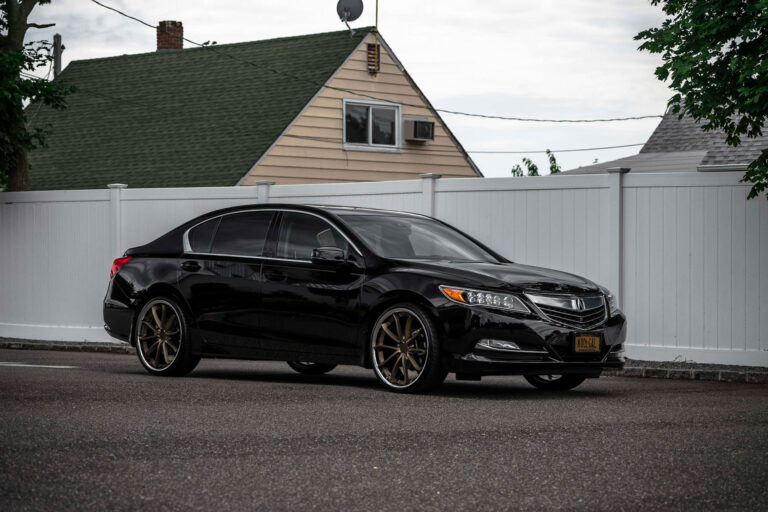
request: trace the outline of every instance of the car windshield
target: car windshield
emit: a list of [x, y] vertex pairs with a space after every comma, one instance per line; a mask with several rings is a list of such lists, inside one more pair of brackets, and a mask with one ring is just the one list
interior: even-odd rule
[[405, 215], [377, 213], [373, 214], [353, 213], [355, 214], [340, 214], [346, 223], [377, 255], [387, 258], [415, 260], [434, 260], [495, 262], [499, 260], [470, 239], [446, 225], [429, 218]]

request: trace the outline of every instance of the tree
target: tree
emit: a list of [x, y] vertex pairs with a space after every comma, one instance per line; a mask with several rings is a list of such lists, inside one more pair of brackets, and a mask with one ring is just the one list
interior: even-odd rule
[[556, 174], [561, 172], [561, 166], [557, 163], [555, 155], [547, 148], [545, 152], [548, 157], [550, 170], [550, 174]]
[[50, 128], [41, 126], [30, 130], [24, 105], [34, 103], [60, 109], [66, 107], [65, 96], [76, 89], [61, 82], [29, 77], [29, 73], [39, 68], [48, 66], [52, 61], [51, 43], [44, 41], [23, 42], [29, 28], [47, 28], [54, 24], [40, 25], [28, 22], [29, 15], [37, 4], [48, 4], [51, 0], [0, 0], [0, 186], [7, 185], [8, 190], [28, 190], [30, 186], [28, 151], [45, 145], [45, 138]]
[[[548, 155], [550, 172], [552, 174], [556, 174], [561, 172], [561, 166], [557, 163], [555, 155], [548, 149], [544, 152]], [[525, 166], [527, 170], [527, 176], [539, 176], [538, 170], [538, 166], [528, 158], [523, 158], [522, 162]], [[523, 170], [520, 164], [516, 164], [512, 167], [511, 172], [512, 176], [519, 177], [525, 176]]]
[[[697, 121], [703, 121], [702, 128], [706, 131], [723, 130], [728, 144], [735, 147], [739, 145], [743, 136], [753, 138], [762, 135], [762, 129], [768, 118], [768, 0], [650, 0], [653, 5], [662, 4], [664, 13], [669, 17], [657, 28], [651, 28], [636, 35], [634, 39], [644, 41], [638, 49], [660, 54], [664, 63], [655, 70], [656, 77], [663, 81], [669, 80], [670, 87], [676, 92], [667, 103], [673, 113], [690, 116]], [[764, 148], [761, 154], [750, 164], [742, 181], [753, 183], [749, 198], [755, 197], [768, 188], [768, 148]]]

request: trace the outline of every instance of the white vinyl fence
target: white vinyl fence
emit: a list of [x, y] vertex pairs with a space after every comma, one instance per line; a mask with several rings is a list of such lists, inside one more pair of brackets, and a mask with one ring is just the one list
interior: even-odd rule
[[475, 236], [514, 261], [564, 270], [585, 276], [617, 292], [629, 320], [627, 355], [634, 358], [665, 360], [682, 359], [704, 362], [768, 366], [768, 201], [764, 198], [746, 201], [748, 187], [739, 183], [740, 173], [631, 174], [616, 170], [605, 175], [469, 179], [438, 179], [430, 174], [419, 180], [397, 182], [274, 186], [267, 182], [255, 187], [164, 189], [106, 188], [102, 190], [0, 193], [0, 337], [68, 341], [111, 341], [102, 328], [101, 308], [111, 261], [129, 247], [143, 244], [200, 213], [232, 205], [254, 203], [300, 203], [354, 205], [411, 211], [434, 215]]

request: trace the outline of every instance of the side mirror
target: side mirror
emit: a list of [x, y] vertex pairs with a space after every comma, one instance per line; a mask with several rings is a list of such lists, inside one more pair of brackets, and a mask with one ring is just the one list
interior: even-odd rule
[[330, 265], [341, 265], [346, 262], [345, 251], [336, 247], [320, 247], [312, 250], [311, 257], [312, 263]]

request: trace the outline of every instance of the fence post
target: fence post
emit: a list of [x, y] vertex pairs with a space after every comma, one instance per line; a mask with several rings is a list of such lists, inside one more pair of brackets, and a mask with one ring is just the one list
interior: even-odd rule
[[610, 179], [610, 201], [609, 238], [611, 245], [612, 253], [616, 255], [614, 262], [610, 285], [610, 290], [615, 294], [619, 306], [622, 306], [624, 274], [623, 229], [624, 225], [623, 216], [623, 175], [630, 172], [630, 168], [616, 167], [607, 169]]
[[435, 216], [435, 180], [440, 179], [443, 175], [432, 173], [420, 174], [422, 181], [422, 213], [429, 216]]
[[111, 238], [114, 256], [116, 258], [123, 255], [122, 247], [123, 243], [123, 234], [124, 228], [122, 218], [121, 198], [123, 189], [127, 188], [127, 184], [121, 184], [108, 184], [110, 196], [110, 209], [112, 232]]
[[257, 201], [260, 203], [269, 203], [270, 190], [271, 186], [277, 182], [266, 180], [256, 181], [257, 193]]

